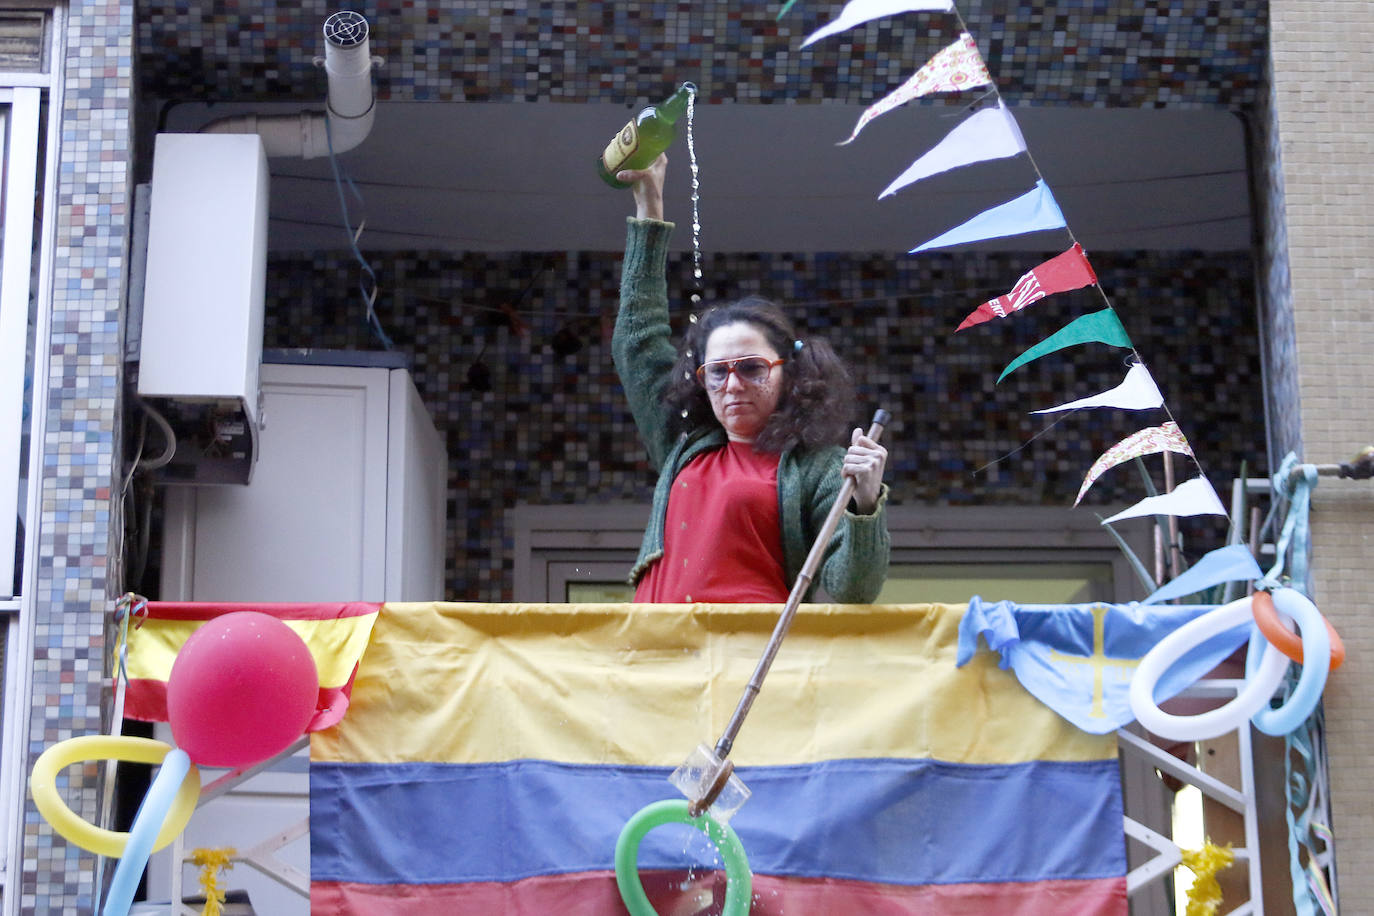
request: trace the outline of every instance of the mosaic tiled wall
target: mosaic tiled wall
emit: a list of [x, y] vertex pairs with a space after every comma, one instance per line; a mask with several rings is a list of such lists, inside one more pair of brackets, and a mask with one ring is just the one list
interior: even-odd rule
[[[707, 299], [757, 292], [785, 301], [808, 335], [827, 338], [852, 365], [862, 393], [853, 420], [857, 426], [879, 405], [892, 411], [890, 481], [898, 503], [1069, 505], [1098, 454], [1128, 434], [1165, 419], [1159, 412], [1081, 411], [1058, 420], [1028, 416], [1028, 411], [1097, 393], [1121, 382], [1125, 351], [1100, 346], [1077, 348], [1030, 363], [997, 385], [996, 376], [1015, 356], [1081, 313], [1103, 307], [1095, 290], [1064, 294], [1038, 302], [1025, 314], [952, 335], [952, 329], [977, 303], [1006, 291], [1041, 253], [907, 258], [888, 255], [721, 256], [706, 259]], [[503, 511], [517, 503], [647, 502], [652, 480], [611, 364], [608, 337], [618, 299], [619, 253], [553, 255], [380, 257], [372, 261], [382, 283], [379, 315], [398, 348], [410, 355], [416, 382], [447, 441], [451, 462], [448, 597], [463, 600], [510, 600], [511, 536], [503, 527]], [[1264, 446], [1252, 266], [1248, 255], [1140, 253], [1093, 256], [1101, 281], [1216, 489], [1224, 493], [1244, 460], [1252, 473], [1264, 473]], [[269, 270], [266, 346], [376, 349], [363, 324], [353, 265], [343, 259], [275, 260]], [[1134, 468], [1109, 471], [1085, 497], [1085, 511], [1121, 508], [1145, 495]], [[670, 265], [671, 286], [681, 292], [692, 278], [689, 255]]]
[[[76, 0], [69, 5], [57, 200], [56, 250], [46, 422], [43, 458], [40, 564], [36, 585], [36, 628], [32, 707], [28, 731], [29, 766], [41, 751], [64, 738], [101, 732], [105, 656], [105, 622], [112, 607], [109, 559], [112, 525], [120, 524], [110, 500], [117, 469], [118, 410], [122, 365], [121, 336], [129, 178], [134, 4], [117, 0]], [[95, 912], [94, 856], [57, 838], [29, 802], [26, 810], [20, 907], [23, 913], [82, 914]], [[69, 767], [63, 796], [79, 817], [96, 820], [100, 767], [94, 763]]]
[[1299, 404], [1298, 369], [1289, 258], [1281, 142], [1272, 82], [1272, 63], [1265, 62], [1266, 89], [1259, 96], [1260, 103], [1249, 122], [1252, 135], [1252, 147], [1260, 151], [1260, 159], [1255, 166], [1255, 181], [1260, 189], [1258, 213], [1261, 241], [1259, 263], [1263, 265], [1259, 295], [1263, 345], [1262, 360], [1265, 372], [1266, 410], [1271, 462], [1277, 465], [1290, 450], [1301, 456], [1302, 437]]
[[[924, 13], [886, 19], [800, 49], [802, 39], [840, 12], [843, 2], [798, 3], [779, 21], [780, 3], [707, 3], [606, 0], [528, 4], [376, 2], [187, 3], [182, 0], [144, 0], [140, 5], [139, 40], [142, 93], [161, 99], [279, 100], [319, 98], [324, 78], [311, 59], [322, 53], [320, 24], [337, 8], [357, 9], [371, 22], [374, 52], [388, 61], [377, 77], [380, 98], [410, 101], [628, 100], [644, 85], [693, 79], [711, 101], [867, 102], [885, 94], [958, 34], [960, 16]], [[1137, 107], [1169, 106], [1242, 108], [1254, 103], [1265, 44], [1266, 0], [1195, 0], [1142, 3], [1137, 0], [1068, 0], [1053, 4], [965, 0], [956, 4], [1010, 102]]]

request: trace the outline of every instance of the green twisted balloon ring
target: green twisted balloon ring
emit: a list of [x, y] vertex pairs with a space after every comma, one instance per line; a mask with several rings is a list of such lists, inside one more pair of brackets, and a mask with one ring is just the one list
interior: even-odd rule
[[653, 803], [640, 810], [627, 822], [618, 839], [615, 852], [615, 872], [620, 895], [631, 916], [657, 916], [657, 912], [646, 895], [638, 872], [638, 851], [644, 836], [652, 829], [665, 824], [680, 823], [695, 827], [707, 835], [723, 858], [727, 877], [726, 896], [721, 916], [746, 916], [750, 907], [752, 891], [752, 876], [743, 846], [734, 830], [706, 815], [692, 817], [688, 811], [688, 802], [684, 799], [671, 799]]

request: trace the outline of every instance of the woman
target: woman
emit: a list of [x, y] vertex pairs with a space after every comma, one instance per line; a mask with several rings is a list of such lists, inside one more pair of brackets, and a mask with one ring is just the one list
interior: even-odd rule
[[887, 451], [857, 428], [851, 432], [847, 451], [842, 445], [854, 399], [847, 371], [825, 342], [798, 338], [777, 306], [755, 297], [711, 309], [694, 319], [680, 355], [670, 341], [665, 268], [672, 223], [663, 221], [662, 192], [666, 155], [647, 169], [618, 172], [618, 179], [633, 185], [637, 216], [629, 219], [613, 354], [635, 421], [659, 475], [649, 524], [631, 577], [637, 602], [784, 603], [846, 475], [855, 480], [854, 496], [828, 547], [817, 581], [840, 603], [869, 603], [877, 597], [886, 576], [889, 548], [882, 477]]

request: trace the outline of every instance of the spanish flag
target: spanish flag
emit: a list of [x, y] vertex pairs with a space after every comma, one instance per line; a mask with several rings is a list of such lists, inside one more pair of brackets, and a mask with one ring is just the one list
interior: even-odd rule
[[312, 731], [333, 725], [341, 719], [348, 707], [354, 674], [370, 638], [381, 604], [360, 602], [312, 604], [274, 603], [146, 602], [146, 610], [135, 614], [128, 630], [127, 685], [124, 715], [133, 719], [158, 722], [167, 720], [166, 684], [177, 654], [196, 628], [218, 616], [237, 611], [255, 611], [279, 618], [301, 636], [312, 654], [319, 677], [320, 691], [315, 714], [305, 730]]
[[[699, 743], [713, 743], [731, 714], [777, 619], [777, 605], [557, 605], [385, 604], [354, 684], [353, 703], [344, 720], [311, 736], [311, 846], [313, 914], [553, 913], [588, 916], [624, 913], [613, 872], [615, 842], [627, 821], [646, 803], [678, 796], [666, 777]], [[1121, 793], [1114, 736], [1081, 733], [1032, 696], [986, 652], [955, 668], [961, 606], [803, 605], [730, 756], [753, 796], [732, 821], [751, 864], [754, 914], [1027, 914], [1124, 915], [1127, 911]], [[666, 827], [648, 835], [638, 861], [651, 899], [661, 914], [717, 912], [723, 893], [718, 875], [693, 876], [681, 837], [657, 837]]]

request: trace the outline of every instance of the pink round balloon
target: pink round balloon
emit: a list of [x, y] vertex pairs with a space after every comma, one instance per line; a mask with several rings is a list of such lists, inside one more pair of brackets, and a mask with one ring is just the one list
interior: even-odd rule
[[315, 712], [319, 687], [315, 663], [304, 641], [288, 625], [269, 615], [254, 611], [239, 611], [221, 615], [201, 625], [186, 641], [174, 661], [167, 684], [168, 719], [176, 744], [198, 765], [240, 768], [266, 759], [287, 748], [302, 733]]

